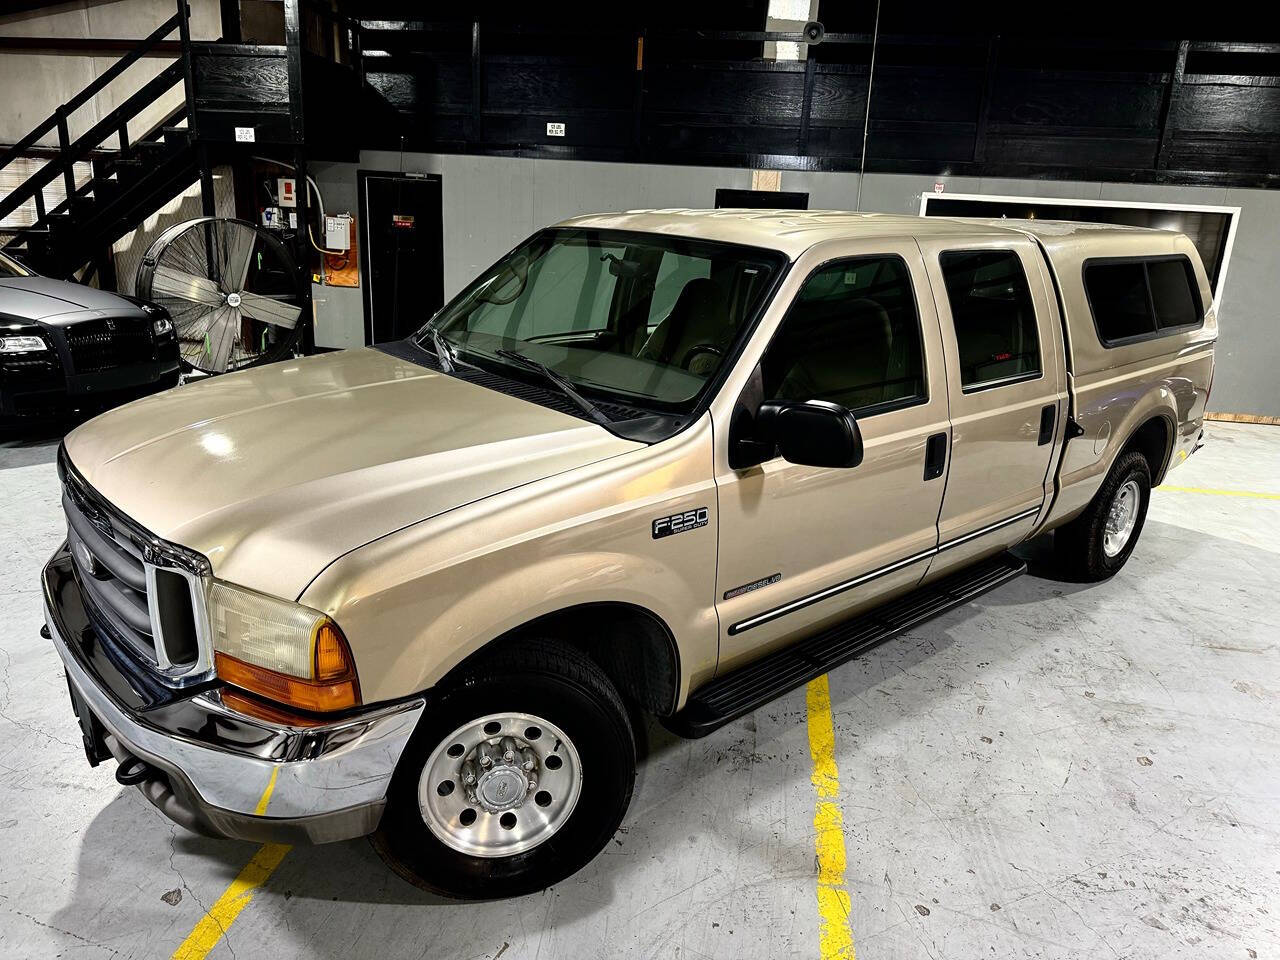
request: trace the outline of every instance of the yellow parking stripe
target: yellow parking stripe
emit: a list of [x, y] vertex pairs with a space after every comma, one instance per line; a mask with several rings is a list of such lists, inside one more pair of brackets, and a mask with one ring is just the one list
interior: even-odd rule
[[[172, 955], [172, 960], [203, 960], [225, 934], [240, 913], [248, 904], [256, 891], [274, 871], [291, 848], [289, 845], [268, 843], [262, 846], [227, 889], [206, 913]], [[264, 796], [262, 806], [269, 797], [269, 790]]]
[[824, 960], [856, 960], [850, 920], [851, 902], [845, 884], [846, 857], [841, 810], [837, 802], [839, 786], [828, 678], [824, 675], [807, 684], [808, 731], [813, 770], [811, 778], [816, 794], [814, 821], [818, 874], [817, 894], [820, 926], [820, 957]]
[[1280, 500], [1280, 493], [1259, 492], [1238, 490], [1220, 489], [1176, 486], [1163, 484], [1156, 489], [1178, 492], [1237, 497], [1274, 500]]

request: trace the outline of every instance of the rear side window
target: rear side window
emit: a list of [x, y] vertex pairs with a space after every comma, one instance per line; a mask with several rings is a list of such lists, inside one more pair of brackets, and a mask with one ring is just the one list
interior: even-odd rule
[[1040, 376], [1041, 370], [1036, 315], [1021, 261], [1016, 252], [1007, 250], [946, 251], [939, 256], [957, 339], [962, 389], [977, 389]]
[[762, 367], [765, 398], [805, 401], [814, 399], [835, 402], [865, 416], [925, 401], [920, 324], [907, 266], [899, 256], [885, 256], [838, 261], [818, 269], [805, 283], [766, 352]]
[[1195, 326], [1201, 322], [1203, 314], [1196, 281], [1189, 259], [1180, 256], [1174, 257], [1086, 261], [1084, 280], [1087, 295], [1101, 341], [1107, 347], [1161, 335], [1165, 332]]

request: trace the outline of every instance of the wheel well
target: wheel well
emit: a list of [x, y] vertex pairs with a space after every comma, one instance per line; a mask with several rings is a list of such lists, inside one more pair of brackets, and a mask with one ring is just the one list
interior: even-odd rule
[[1149, 465], [1153, 486], [1157, 485], [1162, 479], [1171, 447], [1172, 430], [1166, 417], [1156, 416], [1143, 423], [1131, 436], [1121, 451], [1121, 455], [1131, 450], [1136, 450], [1143, 454]]
[[494, 646], [519, 643], [522, 638], [534, 635], [561, 642], [579, 649], [597, 663], [623, 695], [655, 715], [666, 716], [674, 712], [679, 686], [679, 656], [674, 637], [664, 621], [650, 611], [636, 605], [614, 602], [603, 602], [579, 605], [550, 613], [513, 629], [471, 655], [464, 663], [492, 652]]

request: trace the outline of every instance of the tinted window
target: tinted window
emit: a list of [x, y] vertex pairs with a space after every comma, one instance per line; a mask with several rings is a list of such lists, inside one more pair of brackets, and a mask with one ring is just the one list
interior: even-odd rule
[[925, 399], [919, 319], [905, 262], [896, 257], [878, 257], [839, 262], [820, 269], [804, 285], [766, 353], [762, 368], [766, 399], [827, 400], [863, 412]]
[[1085, 273], [1086, 290], [1100, 335], [1104, 341], [1113, 341], [1154, 332], [1155, 328], [1147, 292], [1144, 264], [1138, 261], [1109, 263], [1093, 263], [1088, 266]]
[[0, 253], [0, 277], [23, 277], [30, 276], [29, 272], [17, 262]]
[[939, 258], [957, 338], [962, 388], [969, 388], [1038, 375], [1041, 370], [1035, 310], [1019, 256], [1013, 251], [944, 252]]
[[1184, 257], [1139, 260], [1093, 261], [1086, 263], [1084, 275], [1085, 287], [1101, 340], [1107, 347], [1132, 338], [1155, 335], [1158, 330], [1196, 325], [1203, 320], [1197, 284], [1190, 262]]
[[1193, 292], [1195, 281], [1188, 261], [1180, 258], [1171, 260], [1151, 261], [1146, 265], [1158, 325], [1162, 328], [1175, 327], [1196, 324], [1200, 319], [1198, 299]]

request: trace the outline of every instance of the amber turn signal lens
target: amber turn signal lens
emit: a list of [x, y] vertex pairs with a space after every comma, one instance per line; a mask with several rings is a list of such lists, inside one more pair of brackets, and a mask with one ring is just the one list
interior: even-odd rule
[[281, 704], [312, 712], [331, 712], [358, 706], [361, 701], [354, 661], [344, 636], [333, 622], [326, 619], [317, 625], [313, 634], [313, 679], [296, 677], [245, 661], [215, 650], [215, 668], [219, 677], [227, 683]]
[[314, 678], [320, 682], [333, 682], [355, 677], [355, 671], [350, 652], [345, 639], [332, 621], [324, 620], [316, 627], [314, 639]]
[[243, 714], [274, 724], [304, 728], [318, 726], [327, 722], [324, 718], [303, 714], [288, 710], [280, 706], [232, 687], [222, 689], [221, 699], [224, 706]]

